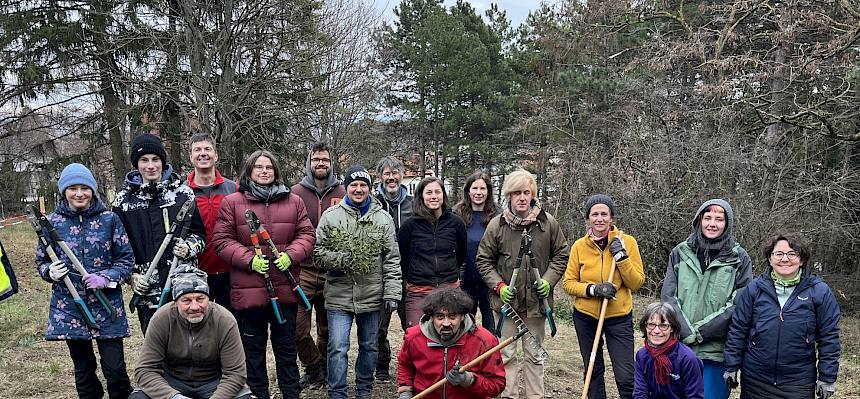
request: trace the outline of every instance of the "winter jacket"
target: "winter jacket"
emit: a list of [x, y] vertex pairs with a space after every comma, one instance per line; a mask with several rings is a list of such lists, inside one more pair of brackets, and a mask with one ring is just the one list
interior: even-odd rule
[[[133, 170], [126, 175], [124, 188], [119, 192], [114, 200], [112, 209], [120, 218], [127, 231], [135, 259], [134, 273], [144, 274], [167, 233], [169, 226], [175, 222], [177, 214], [186, 200], [194, 198], [194, 191], [189, 187], [182, 184], [183, 180], [167, 165], [160, 181], [155, 183], [143, 183], [140, 172]], [[153, 308], [157, 305], [159, 296], [168, 276], [174, 243], [170, 242], [152, 275], [152, 279], [159, 283], [150, 285], [149, 292], [141, 301], [139, 306]], [[206, 235], [204, 225], [199, 213], [195, 207], [186, 239], [194, 256], [205, 250]], [[180, 224], [176, 230], [177, 234], [182, 229]]]
[[[300, 197], [304, 203], [311, 222], [314, 228], [318, 226], [322, 213], [329, 208], [338, 204], [343, 198], [345, 194], [345, 190], [342, 184], [335, 178], [334, 173], [331, 173], [324, 189], [318, 189], [315, 184], [310, 164], [310, 154], [306, 161], [306, 176], [298, 183], [291, 187], [291, 191]], [[311, 259], [302, 264], [301, 284], [308, 287], [309, 291], [311, 286], [321, 286], [324, 282], [323, 273], [318, 265]]]
[[489, 221], [499, 213], [488, 215], [483, 211], [473, 211], [471, 215], [472, 221], [466, 228], [467, 233], [466, 252], [466, 258], [461, 286], [466, 292], [485, 293], [489, 289], [486, 285], [477, 269], [476, 262], [478, 247], [486, 229], [482, 222], [486, 217]]
[[[488, 287], [493, 289], [503, 282], [509, 282], [515, 265], [521, 242], [522, 228], [510, 226], [502, 214], [491, 220], [480, 243], [476, 260], [477, 267]], [[561, 278], [565, 270], [568, 250], [568, 244], [557, 220], [543, 209], [538, 216], [536, 221], [527, 226], [532, 239], [531, 249], [542, 279], [547, 280], [553, 288]], [[529, 263], [524, 256], [518, 275], [516, 286], [519, 292], [511, 304], [515, 311], [523, 317], [544, 317], [543, 309], [539, 306], [541, 299], [533, 287], [536, 279]], [[488, 298], [494, 310], [499, 311], [502, 305], [500, 296], [496, 293]], [[552, 290], [548, 297], [550, 307], [554, 303]]]
[[8, 298], [18, 292], [18, 285], [16, 277], [10, 261], [9, 261], [2, 243], [0, 243], [0, 301]]
[[[570, 255], [564, 275], [563, 287], [566, 292], [575, 298], [575, 309], [594, 318], [598, 318], [602, 301], [601, 297], [587, 297], [586, 291], [589, 284], [597, 284], [608, 281], [613, 261], [613, 256], [608, 246], [604, 249], [600, 249], [591, 237], [587, 234], [575, 242], [570, 251]], [[631, 313], [633, 306], [632, 293], [642, 286], [645, 278], [643, 264], [636, 239], [632, 235], [624, 234], [623, 239], [627, 252], [628, 258], [617, 263], [612, 282], [617, 288], [616, 299], [608, 302], [606, 317], [613, 317], [624, 316]], [[613, 225], [608, 236], [609, 244], [618, 234], [618, 229]]]
[[[433, 326], [433, 321], [426, 315], [422, 317], [420, 324], [407, 329], [402, 347], [398, 355], [398, 385], [412, 387], [415, 393], [423, 391], [439, 380], [444, 379], [446, 374], [458, 361], [464, 365], [498, 344], [496, 337], [483, 327], [476, 325], [472, 315], [467, 314], [463, 321], [463, 329], [460, 336], [451, 344], [447, 346], [441, 342]], [[454, 386], [447, 384], [430, 394], [428, 398], [464, 399], [483, 398], [491, 398], [497, 396], [504, 390], [506, 378], [504, 366], [499, 351], [470, 369], [475, 378], [474, 384], [468, 387]]]
[[[269, 203], [259, 200], [248, 191], [244, 190], [227, 196], [222, 202], [218, 219], [213, 234], [212, 244], [220, 257], [231, 265], [231, 303], [234, 309], [241, 310], [269, 306], [269, 296], [266, 290], [264, 276], [251, 269], [250, 265], [255, 253], [250, 238], [250, 231], [244, 216], [246, 210], [251, 209], [260, 220], [261, 224], [269, 233], [279, 252], [286, 252], [292, 261], [292, 265], [288, 270], [298, 282], [301, 268], [300, 264], [310, 257], [315, 243], [315, 233], [302, 201], [299, 197], [288, 192], [285, 196], [275, 198]], [[275, 266], [273, 253], [265, 242], [261, 242], [263, 252], [270, 261], [269, 275], [281, 303], [290, 304], [297, 302], [287, 276]]]
[[815, 384], [816, 380], [835, 382], [837, 378], [841, 349], [839, 324], [841, 316], [839, 306], [829, 286], [816, 276], [809, 274], [808, 268], [803, 268], [803, 277], [784, 306], [780, 308], [770, 270], [755, 279], [738, 295], [725, 347], [725, 367], [727, 371], [741, 370], [743, 376], [756, 380], [765, 381], [774, 386]]
[[401, 255], [401, 266], [404, 280], [408, 283], [417, 285], [434, 286], [445, 283], [452, 283], [458, 281], [466, 260], [466, 245], [467, 237], [465, 225], [461, 219], [450, 211], [446, 210], [435, 223], [431, 223], [420, 217], [414, 216], [405, 221], [396, 235]]
[[117, 215], [107, 210], [105, 206], [97, 197], [93, 197], [93, 203], [88, 209], [81, 211], [72, 210], [64, 197], [59, 200], [55, 211], [46, 216], [59, 234], [87, 271], [104, 277], [110, 282], [116, 283], [114, 288], [101, 289], [116, 312], [116, 320], [111, 321], [109, 312], [98, 300], [92, 290], [86, 290], [79, 273], [74, 270], [71, 261], [56, 243], [49, 239], [50, 243], [60, 260], [65, 262], [70, 272], [68, 276], [99, 325], [99, 330], [90, 329], [83, 321], [83, 316], [75, 305], [71, 294], [64, 283], [51, 280], [49, 274], [49, 266], [52, 262], [44, 248], [38, 243], [36, 250], [36, 268], [42, 279], [53, 284], [47, 329], [45, 335], [46, 340], [96, 339], [124, 338], [130, 335], [120, 285], [130, 276], [134, 261], [131, 247], [123, 225]]
[[[344, 311], [356, 314], [380, 310], [383, 300], [401, 300], [402, 279], [400, 267], [400, 254], [395, 240], [394, 225], [390, 216], [377, 201], [370, 199], [372, 203], [369, 210], [361, 217], [357, 209], [342, 201], [324, 212], [316, 229], [317, 242], [314, 248], [314, 259], [326, 272], [324, 293], [326, 309]], [[344, 253], [334, 247], [338, 244], [330, 237], [331, 229], [336, 229], [347, 237], [345, 241], [354, 242], [364, 241], [366, 245], [379, 245], [379, 252], [375, 262], [376, 266], [369, 273], [355, 274], [349, 272], [349, 264], [344, 262]], [[376, 244], [369, 244], [372, 239], [378, 240]]]
[[214, 302], [210, 302], [202, 321], [192, 324], [181, 316], [175, 302], [161, 307], [152, 317], [143, 343], [135, 372], [136, 386], [153, 399], [170, 399], [180, 392], [171, 387], [162, 375], [167, 374], [174, 378], [188, 383], [209, 381], [220, 378], [220, 382], [211, 399], [233, 399], [244, 386], [246, 379], [246, 370], [245, 357], [237, 322], [229, 311]]
[[407, 187], [401, 185], [399, 193], [397, 198], [393, 200], [389, 199], [384, 190], [381, 186], [378, 186], [376, 192], [376, 198], [382, 206], [390, 215], [394, 222], [396, 233], [398, 232], [401, 227], [413, 214], [413, 203], [414, 197], [408, 193]]
[[703, 363], [689, 347], [678, 341], [667, 355], [670, 361], [670, 383], [666, 385], [658, 385], [656, 381], [656, 375], [654, 359], [646, 348], [641, 348], [636, 355], [633, 399], [704, 399], [703, 372]]
[[687, 240], [676, 246], [671, 252], [661, 294], [662, 301], [669, 303], [675, 308], [681, 328], [680, 335], [685, 343], [702, 359], [722, 363], [724, 345], [735, 303], [737, 293], [751, 281], [751, 261], [747, 252], [736, 242], [732, 247], [722, 249], [719, 254], [703, 271], [695, 250], [691, 248]]
[[203, 221], [208, 241], [205, 250], [198, 257], [199, 268], [209, 274], [221, 274], [229, 271], [230, 265], [219, 258], [211, 244], [211, 238], [214, 227], [217, 220], [220, 204], [224, 197], [237, 191], [238, 187], [237, 183], [229, 179], [224, 178], [216, 169], [214, 183], [209, 186], [200, 186], [194, 183], [195, 172], [194, 171], [188, 176], [187, 185], [192, 188], [196, 198], [197, 208]]

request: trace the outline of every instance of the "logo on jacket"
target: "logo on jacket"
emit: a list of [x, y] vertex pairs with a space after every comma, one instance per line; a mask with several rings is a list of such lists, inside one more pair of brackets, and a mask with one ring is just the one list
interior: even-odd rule
[[671, 373], [669, 374], [670, 378], [674, 381], [676, 381], [680, 380], [681, 376], [679, 374], [675, 374]]
[[809, 299], [809, 297], [803, 297], [797, 296], [797, 300], [798, 299], [802, 301], [805, 301]]

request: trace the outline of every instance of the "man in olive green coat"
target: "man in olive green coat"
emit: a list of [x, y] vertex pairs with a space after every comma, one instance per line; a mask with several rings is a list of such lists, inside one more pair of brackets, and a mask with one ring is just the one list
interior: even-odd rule
[[[543, 298], [548, 298], [551, 307], [553, 302], [552, 289], [565, 273], [569, 249], [566, 239], [556, 219], [542, 208], [535, 197], [537, 188], [535, 179], [528, 171], [518, 170], [505, 177], [502, 195], [507, 199], [502, 214], [491, 220], [479, 245], [476, 263], [479, 273], [495, 295], [490, 295], [490, 302], [497, 320], [503, 319], [500, 310], [503, 303], [509, 303], [536, 337], [539, 345], [543, 344], [546, 317], [540, 303]], [[518, 398], [519, 370], [523, 369], [526, 398], [544, 398], [544, 362], [530, 345], [524, 343], [522, 367], [515, 358], [516, 345], [511, 345], [502, 350], [502, 356], [506, 371], [506, 387], [500, 398]], [[539, 280], [532, 272], [528, 256], [523, 256], [513, 291], [509, 285], [524, 235], [531, 237], [531, 253], [541, 276]], [[515, 334], [515, 325], [508, 318], [501, 332], [502, 338]]]
[[371, 179], [366, 169], [360, 166], [352, 166], [346, 170], [344, 181], [347, 194], [343, 201], [324, 212], [317, 227], [314, 258], [326, 273], [326, 284], [324, 289], [325, 305], [329, 322], [329, 338], [327, 352], [327, 382], [329, 386], [329, 399], [347, 399], [347, 371], [350, 329], [354, 320], [357, 326], [359, 353], [356, 365], [356, 398], [370, 398], [378, 354], [377, 336], [380, 316], [382, 312], [390, 313], [397, 309], [401, 294], [402, 281], [399, 250], [396, 240], [394, 223], [391, 217], [373, 197], [369, 196]]

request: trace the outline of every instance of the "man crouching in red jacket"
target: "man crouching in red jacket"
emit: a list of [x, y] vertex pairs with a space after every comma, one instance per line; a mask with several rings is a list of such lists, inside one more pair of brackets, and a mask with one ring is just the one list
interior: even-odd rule
[[496, 337], [486, 329], [477, 324], [470, 312], [474, 301], [464, 292], [457, 288], [441, 288], [435, 290], [425, 298], [422, 310], [424, 314], [419, 324], [408, 329], [398, 356], [398, 387], [399, 399], [408, 399], [429, 387], [442, 378], [447, 379], [447, 384], [426, 397], [451, 399], [466, 398], [492, 398], [501, 393], [505, 386], [505, 371], [499, 352], [495, 353], [468, 371], [459, 372], [459, 367], [473, 360], [499, 343]]

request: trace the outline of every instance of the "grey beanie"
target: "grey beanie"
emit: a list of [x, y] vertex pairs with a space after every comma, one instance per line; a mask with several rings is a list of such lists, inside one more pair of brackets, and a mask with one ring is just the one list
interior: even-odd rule
[[184, 294], [197, 292], [204, 293], [209, 297], [209, 287], [206, 279], [207, 275], [205, 272], [191, 265], [184, 265], [174, 272], [172, 279], [172, 294], [174, 301]]
[[614, 203], [612, 199], [607, 195], [603, 194], [594, 194], [587, 199], [585, 203], [584, 212], [585, 219], [588, 219], [589, 214], [592, 207], [597, 204], [603, 204], [607, 206], [610, 211], [610, 215], [614, 217], [616, 212]]

